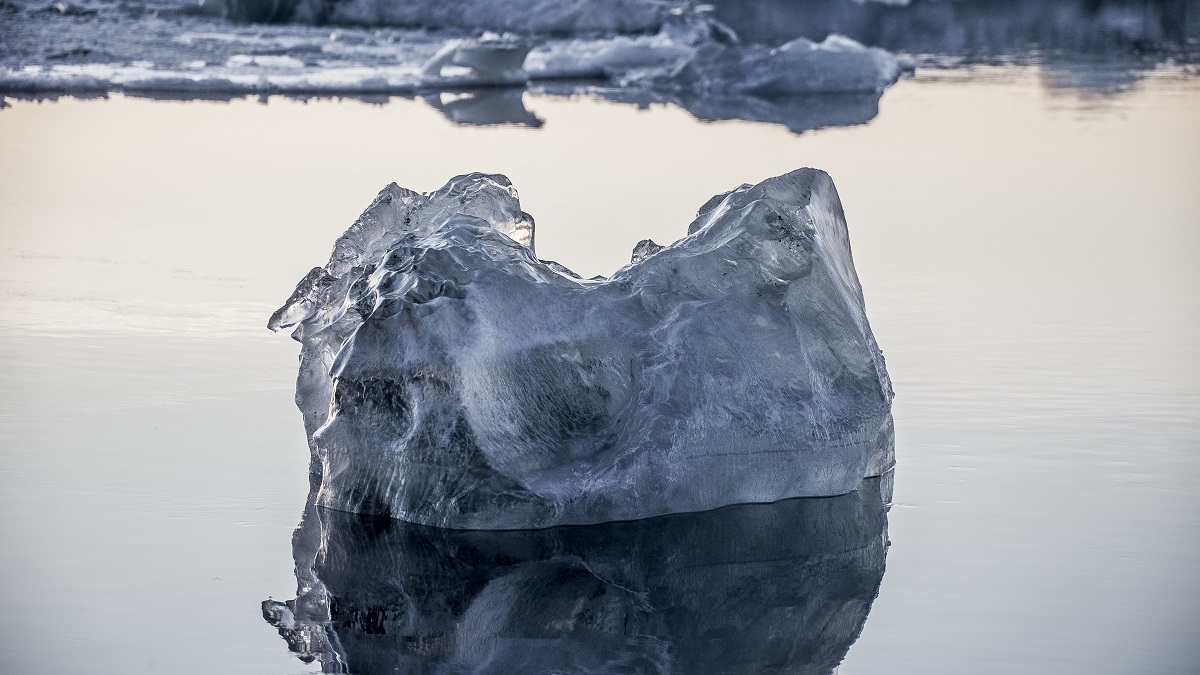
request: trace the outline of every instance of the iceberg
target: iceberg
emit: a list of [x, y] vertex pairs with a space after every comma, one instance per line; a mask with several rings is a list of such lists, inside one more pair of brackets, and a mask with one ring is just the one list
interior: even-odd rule
[[883, 576], [888, 545], [887, 508], [891, 492], [891, 475], [863, 481], [857, 491], [839, 497], [790, 500], [768, 505], [741, 505], [698, 514], [675, 515], [633, 522], [525, 531], [484, 532], [438, 529], [308, 506], [293, 541], [298, 596], [291, 601], [264, 600], [262, 614], [301, 660], [318, 663], [328, 673], [697, 673], [831, 673], [862, 631]]
[[626, 520], [798, 497], [845, 494], [893, 465], [890, 379], [866, 317], [841, 204], [830, 176], [817, 169], [802, 169], [716, 196], [703, 205], [684, 238], [666, 247], [642, 241], [632, 262], [607, 278], [582, 279], [563, 266], [534, 256], [534, 219], [521, 210], [516, 191], [503, 175], [460, 175], [428, 195], [389, 185], [336, 243], [329, 263], [310, 272], [267, 324], [273, 331], [294, 326], [293, 337], [302, 343], [296, 396], [310, 441], [313, 501], [320, 506], [441, 527], [471, 529], [525, 529]]

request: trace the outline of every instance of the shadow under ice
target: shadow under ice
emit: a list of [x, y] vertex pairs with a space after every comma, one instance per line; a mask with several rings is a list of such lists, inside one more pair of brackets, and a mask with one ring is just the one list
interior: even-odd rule
[[737, 505], [703, 513], [673, 515], [638, 521], [526, 531], [447, 530], [328, 510], [309, 504], [293, 539], [298, 587], [296, 600], [262, 602], [263, 614], [303, 662], [319, 661], [324, 672], [366, 674], [388, 672], [455, 673], [565, 672], [724, 673], [831, 673], [861, 632], [884, 572], [892, 475], [864, 480], [859, 490], [839, 497], [794, 499], [772, 504]]

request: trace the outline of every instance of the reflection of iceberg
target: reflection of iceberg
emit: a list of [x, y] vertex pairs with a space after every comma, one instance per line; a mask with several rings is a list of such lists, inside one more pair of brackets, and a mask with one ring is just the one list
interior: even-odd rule
[[457, 92], [443, 92], [421, 96], [423, 100], [456, 124], [473, 125], [511, 125], [537, 127], [542, 125], [542, 120], [525, 108], [522, 98], [524, 88], [481, 88], [472, 90]]
[[860, 634], [883, 575], [887, 545], [886, 504], [890, 498], [891, 475], [864, 481], [857, 491], [840, 497], [791, 500], [768, 505], [747, 505], [627, 523], [508, 532], [452, 531], [310, 507], [293, 539], [298, 587], [296, 600], [263, 602], [263, 613], [302, 660], [320, 662], [324, 672], [383, 673], [702, 673], [831, 673]]
[[741, 120], [784, 125], [794, 133], [834, 126], [847, 126], [866, 123], [878, 114], [880, 93], [812, 94], [785, 95], [764, 97], [748, 95], [702, 95], [686, 93], [677, 95], [673, 101], [701, 121]]
[[702, 207], [687, 236], [668, 247], [640, 246], [639, 260], [606, 279], [582, 280], [561, 266], [533, 257], [533, 225], [504, 176], [462, 175], [428, 196], [390, 185], [336, 244], [328, 265], [310, 272], [268, 323], [273, 330], [292, 326], [303, 345], [297, 395], [310, 439], [318, 505], [448, 527], [511, 529], [613, 521], [795, 497], [842, 494], [892, 465], [891, 386], [866, 318], [840, 202], [829, 176], [818, 170], [804, 169], [716, 196]]
[[612, 102], [633, 105], [643, 109], [655, 104], [673, 105], [685, 110], [699, 120], [707, 122], [738, 120], [782, 125], [795, 133], [835, 126], [849, 126], [867, 123], [878, 114], [881, 93], [807, 94], [792, 94], [765, 96], [749, 94], [705, 94], [687, 91], [667, 92], [643, 89], [598, 86], [582, 87], [575, 83], [539, 83], [530, 87], [532, 93], [554, 96], [569, 97], [582, 93]]
[[1067, 93], [1089, 97], [1112, 97], [1131, 90], [1141, 80], [1147, 65], [1134, 59], [1120, 59], [1112, 57], [1082, 61], [1070, 61], [1060, 59], [1044, 65], [1040, 70], [1039, 77], [1042, 85], [1051, 96]]

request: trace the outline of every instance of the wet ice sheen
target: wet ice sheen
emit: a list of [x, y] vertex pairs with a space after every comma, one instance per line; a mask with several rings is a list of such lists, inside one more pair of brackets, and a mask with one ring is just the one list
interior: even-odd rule
[[840, 201], [830, 177], [817, 169], [802, 169], [714, 197], [703, 206], [685, 237], [666, 248], [643, 242], [637, 260], [606, 279], [582, 279], [560, 265], [534, 257], [533, 223], [506, 177], [478, 174], [459, 176], [427, 196], [391, 184], [337, 242], [327, 266], [312, 270], [268, 323], [275, 330], [293, 326], [302, 347], [297, 396], [310, 441], [315, 502], [322, 506], [453, 528], [515, 529], [636, 519], [734, 504], [846, 493], [892, 466], [891, 385], [865, 315]]

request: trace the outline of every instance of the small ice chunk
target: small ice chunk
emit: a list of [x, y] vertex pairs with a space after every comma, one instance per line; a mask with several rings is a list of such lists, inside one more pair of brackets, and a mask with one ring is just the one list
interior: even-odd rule
[[328, 265], [310, 272], [268, 324], [274, 330], [292, 326], [302, 347], [297, 396], [309, 437], [317, 505], [453, 528], [516, 529], [627, 520], [734, 504], [846, 493], [892, 466], [891, 384], [866, 318], [840, 201], [827, 173], [805, 168], [709, 199], [682, 239], [665, 248], [643, 241], [632, 263], [606, 279], [583, 280], [533, 256], [533, 224], [506, 178], [479, 174], [458, 177], [433, 194], [423, 195], [390, 185], [336, 244]]
[[635, 69], [669, 67], [691, 55], [693, 50], [690, 46], [678, 43], [661, 33], [647, 36], [613, 36], [597, 39], [581, 39], [551, 42], [540, 46], [530, 53], [525, 65], [531, 79], [602, 78], [618, 76]]
[[582, 37], [568, 40], [550, 41], [532, 51], [524, 64], [532, 79], [576, 78], [619, 78], [630, 72], [643, 70], [668, 71], [692, 56], [697, 48], [705, 44], [736, 45], [739, 41], [734, 31], [707, 15], [691, 13], [667, 18], [657, 33], [636, 36], [614, 35], [592, 38]]
[[881, 92], [915, 67], [910, 59], [878, 48], [867, 47], [841, 35], [831, 35], [819, 44], [801, 37], [776, 48], [733, 46], [710, 42], [702, 45], [677, 67], [669, 71], [648, 71], [631, 74], [624, 82], [669, 90], [719, 94], [747, 94], [764, 97], [800, 94]]
[[526, 58], [533, 44], [522, 39], [485, 36], [485, 38], [476, 40], [460, 39], [448, 41], [437, 53], [423, 65], [422, 74], [427, 77], [437, 78], [443, 76], [444, 69], [453, 66], [467, 69], [468, 73], [480, 79], [490, 81], [501, 81], [509, 79], [524, 80], [522, 68]]

